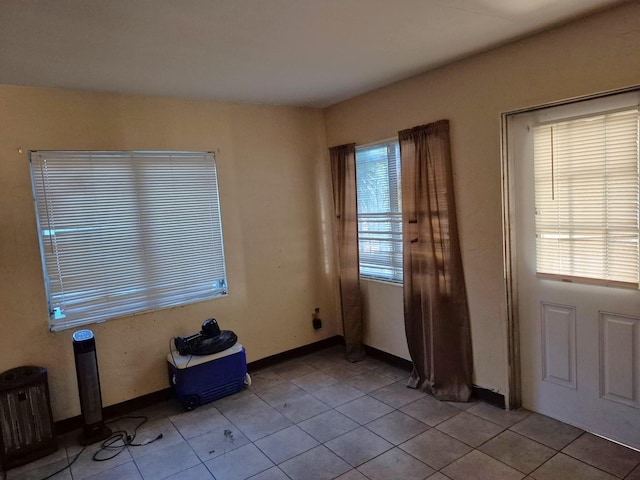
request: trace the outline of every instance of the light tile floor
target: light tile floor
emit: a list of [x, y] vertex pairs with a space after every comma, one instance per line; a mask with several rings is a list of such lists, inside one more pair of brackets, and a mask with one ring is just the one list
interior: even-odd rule
[[[407, 372], [373, 359], [353, 364], [346, 361], [338, 348], [332, 348], [254, 373], [252, 388], [189, 412], [181, 411], [176, 402], [163, 403], [138, 412], [150, 417], [135, 439], [141, 443], [162, 434], [162, 439], [141, 447], [129, 447], [112, 460], [97, 463], [91, 459], [94, 449], [83, 452], [71, 468], [56, 475], [54, 480], [208, 480], [280, 480], [360, 480], [474, 480], [485, 479], [586, 480], [615, 479], [640, 480], [640, 453], [626, 448], [549, 418], [526, 411], [505, 411], [482, 402], [463, 404], [440, 402], [429, 396], [405, 387]], [[80, 451], [73, 434], [60, 438], [62, 446], [55, 454], [8, 472], [7, 479], [39, 480], [62, 467]], [[120, 420], [114, 427], [131, 431], [132, 421]]]

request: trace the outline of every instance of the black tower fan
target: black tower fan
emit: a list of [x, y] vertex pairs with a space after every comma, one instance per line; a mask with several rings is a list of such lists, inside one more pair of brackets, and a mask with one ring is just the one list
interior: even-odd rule
[[111, 429], [104, 424], [102, 413], [102, 402], [95, 343], [93, 332], [87, 329], [76, 331], [73, 335], [73, 344], [80, 401], [83, 424], [83, 430], [79, 438], [80, 445], [89, 445], [108, 438], [111, 434]]

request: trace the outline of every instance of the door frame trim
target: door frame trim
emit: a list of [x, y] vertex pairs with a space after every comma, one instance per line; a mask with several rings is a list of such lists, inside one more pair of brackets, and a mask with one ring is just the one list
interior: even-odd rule
[[515, 236], [515, 190], [513, 175], [513, 159], [510, 158], [508, 146], [509, 142], [508, 118], [513, 115], [524, 113], [611, 96], [627, 93], [640, 91], [640, 84], [630, 86], [589, 95], [580, 96], [530, 107], [505, 112], [501, 113], [501, 139], [500, 144], [501, 170], [502, 217], [505, 307], [507, 343], [507, 383], [506, 408], [511, 411], [521, 407], [522, 399], [522, 390], [518, 307], [517, 266], [517, 248]]

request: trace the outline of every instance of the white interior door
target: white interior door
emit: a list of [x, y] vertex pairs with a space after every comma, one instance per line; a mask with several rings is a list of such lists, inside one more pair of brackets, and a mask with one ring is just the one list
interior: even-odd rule
[[640, 291], [636, 288], [623, 288], [541, 277], [536, 271], [536, 222], [533, 145], [533, 128], [541, 123], [639, 104], [640, 94], [633, 93], [510, 116], [507, 120], [507, 147], [511, 172], [510, 187], [512, 202], [510, 215], [515, 224], [515, 266], [521, 361], [522, 399], [524, 407], [636, 448], [640, 449]]

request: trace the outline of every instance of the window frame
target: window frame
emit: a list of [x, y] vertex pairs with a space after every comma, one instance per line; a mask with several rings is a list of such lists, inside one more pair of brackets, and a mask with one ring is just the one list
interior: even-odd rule
[[[358, 212], [358, 244], [360, 259], [359, 266], [361, 278], [369, 280], [402, 285], [403, 281], [402, 238], [402, 203], [401, 180], [400, 151], [399, 141], [397, 137], [393, 137], [384, 140], [356, 146], [355, 158], [356, 168], [356, 189], [358, 193], [359, 182], [358, 153], [378, 147], [388, 147], [392, 145], [395, 149], [394, 157], [387, 156], [387, 174], [386, 178], [388, 190], [388, 195], [390, 208], [388, 212], [366, 213], [360, 213], [361, 198], [357, 194]], [[363, 236], [372, 231], [361, 228], [363, 221], [367, 216], [375, 222], [377, 217], [384, 223], [389, 223], [389, 240], [376, 240], [375, 237], [366, 239], [364, 241], [390, 243], [390, 251], [389, 255], [379, 255], [378, 259], [388, 258], [388, 262], [380, 261], [372, 262], [372, 264], [363, 268]], [[377, 275], [371, 271], [377, 268], [381, 270], [386, 269], [390, 271], [390, 275]], [[395, 183], [392, 175], [390, 174], [391, 170], [395, 170]], [[394, 264], [393, 258], [399, 258], [399, 264]], [[388, 218], [388, 222], [383, 221]]]
[[[534, 128], [548, 126], [566, 122], [577, 121], [634, 109], [638, 109], [640, 101], [640, 92], [635, 91], [612, 94], [607, 96], [582, 100], [567, 104], [554, 105], [523, 113], [532, 119], [531, 143], [534, 143]], [[536, 277], [541, 279], [580, 284], [632, 289], [637, 290], [640, 286], [640, 264], [637, 269], [639, 281], [635, 282], [620, 281], [613, 279], [579, 276], [568, 273], [553, 273], [540, 271], [538, 261], [540, 253], [538, 246], [538, 216], [535, 214], [535, 222], [534, 231], [536, 235], [535, 254], [535, 263]], [[637, 169], [640, 169], [640, 150], [636, 153]], [[535, 162], [535, 154], [532, 147], [531, 159]], [[636, 244], [640, 243], [640, 233], [636, 238]], [[536, 180], [534, 172], [534, 184]]]
[[[217, 163], [213, 152], [188, 151], [103, 151], [34, 150], [29, 152], [33, 195], [45, 290], [51, 331], [59, 331], [118, 318], [133, 316], [227, 296], [228, 289]], [[134, 241], [125, 242], [125, 247], [117, 243], [123, 239], [117, 236], [112, 244], [84, 237], [70, 240], [67, 249], [72, 250], [64, 272], [51, 272], [51, 261], [60, 266], [61, 254], [51, 233], [57, 230], [69, 232], [75, 230], [135, 233]], [[121, 256], [108, 263], [112, 254], [101, 248], [102, 244], [112, 245], [120, 255], [132, 255], [136, 261], [123, 267], [123, 280], [112, 274], [103, 289], [96, 287], [91, 268], [76, 265], [85, 261], [84, 254], [74, 248], [89, 248], [89, 261], [106, 261], [105, 270], [112, 269], [124, 260]], [[167, 215], [177, 215], [173, 203], [167, 211], [166, 198], [187, 209], [180, 219], [193, 222], [194, 218], [201, 220], [203, 226], [188, 231], [183, 238], [177, 222], [157, 221]], [[95, 171], [109, 166], [109, 160], [116, 167], [103, 177], [104, 182], [94, 181], [88, 197], [81, 196], [88, 183], [73, 183], [74, 175], [79, 174], [90, 180], [96, 178]], [[127, 194], [104, 192], [115, 180], [107, 178], [113, 173], [120, 180], [129, 180]], [[109, 200], [121, 202], [127, 218], [117, 220], [120, 210], [115, 208], [103, 217], [98, 212]], [[65, 292], [64, 283], [71, 281], [69, 275], [77, 282], [88, 282], [81, 300], [74, 304], [73, 296], [80, 294], [77, 287]], [[184, 262], [203, 249], [207, 252], [197, 263]], [[39, 170], [55, 169], [58, 180], [45, 178], [49, 174]], [[79, 218], [71, 230], [64, 225], [76, 214]], [[96, 218], [87, 221], [86, 214], [97, 208]], [[65, 314], [60, 308], [66, 302], [73, 304]], [[197, 191], [203, 197], [196, 199], [185, 196]], [[71, 206], [79, 197], [83, 202], [82, 208]], [[78, 162], [77, 170], [67, 174], [64, 169], [75, 168], [74, 159]], [[191, 242], [188, 249], [175, 242]], [[62, 165], [54, 167], [51, 162], [58, 160]], [[132, 275], [138, 280], [126, 284]], [[207, 210], [199, 210], [203, 203], [207, 205]], [[79, 310], [86, 312], [79, 318]], [[106, 164], [98, 164], [101, 158]], [[60, 205], [69, 200], [69, 205]], [[214, 258], [213, 263], [204, 263]], [[180, 168], [181, 159], [185, 166]]]

